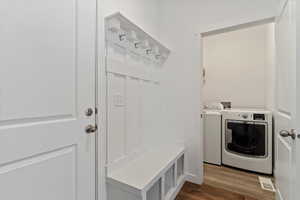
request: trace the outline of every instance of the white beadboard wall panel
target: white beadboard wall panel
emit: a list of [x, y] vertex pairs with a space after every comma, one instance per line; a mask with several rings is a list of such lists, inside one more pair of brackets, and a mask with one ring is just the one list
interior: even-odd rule
[[144, 59], [137, 55], [128, 51], [123, 47], [108, 42], [107, 49], [106, 67], [106, 71], [109, 72], [119, 74], [136, 78], [143, 80], [158, 82], [160, 81], [159, 71], [159, 67], [154, 65], [150, 62], [147, 62], [147, 59]]
[[[113, 60], [118, 61], [122, 63], [126, 62], [127, 50], [122, 47], [116, 45], [110, 44], [108, 44], [106, 49], [107, 53], [107, 60], [111, 60]], [[109, 67], [110, 63], [110, 62], [108, 61], [107, 64]]]
[[[128, 162], [136, 156], [148, 150], [152, 149], [159, 144], [160, 136], [157, 116], [160, 116], [159, 111], [159, 100], [158, 95], [160, 88], [159, 82], [151, 80], [144, 80], [146, 73], [136, 73], [134, 77], [131, 76], [120, 68], [125, 67], [121, 62], [117, 62], [113, 59], [108, 59], [107, 66], [120, 65], [112, 71], [108, 67], [107, 78], [108, 89], [107, 87], [108, 102], [108, 166], [111, 166], [111, 170], [115, 169], [116, 167]], [[128, 66], [124, 69], [130, 69], [131, 66]]]
[[159, 137], [157, 120], [154, 116], [159, 115], [157, 107], [158, 100], [155, 98], [160, 85], [156, 82], [143, 80], [110, 72], [108, 75], [108, 151], [108, 165], [118, 165], [124, 161], [129, 159], [136, 154], [138, 154], [151, 149], [158, 144]]
[[141, 79], [131, 77], [117, 74], [118, 73], [108, 73], [108, 150], [108, 164], [111, 164], [127, 158], [131, 155], [144, 150], [153, 148], [153, 146], [157, 146], [159, 139], [158, 119], [155, 116], [159, 115], [158, 111], [159, 105], [158, 107], [159, 100], [156, 95], [160, 85], [157, 82], [141, 80]]
[[142, 138], [141, 131], [142, 133], [141, 118], [142, 114], [141, 109], [141, 87], [140, 80], [136, 78], [129, 77], [127, 78], [126, 87], [126, 124], [127, 124], [126, 129], [126, 153], [129, 154], [136, 152], [138, 152], [142, 146]]
[[[108, 105], [107, 109], [108, 115], [108, 129], [107, 133], [108, 141], [108, 162], [107, 160], [108, 174], [123, 167], [146, 152], [151, 151], [160, 145], [165, 143], [161, 138], [161, 131], [159, 125], [161, 114], [161, 100], [160, 96], [161, 92], [160, 75], [163, 67], [161, 62], [158, 62], [150, 56], [153, 54], [147, 54], [145, 50], [141, 49], [141, 51], [133, 50], [129, 40], [125, 40], [115, 39], [116, 32], [108, 28], [106, 32], [106, 64]], [[176, 142], [176, 137], [169, 140], [174, 140], [173, 144]], [[158, 46], [165, 49], [161, 43]], [[163, 51], [161, 56], [167, 56]], [[111, 22], [111, 18], [109, 18], [107, 23]], [[141, 34], [149, 36], [141, 31]], [[116, 24], [116, 31], [119, 26]], [[112, 17], [120, 15], [112, 15]]]
[[159, 128], [159, 124], [158, 122], [160, 114], [159, 105], [159, 98], [158, 94], [160, 87], [159, 83], [152, 83], [148, 81], [142, 81], [142, 112], [143, 114], [142, 118], [143, 130], [142, 129], [143, 135], [143, 139], [145, 146], [146, 149], [152, 149], [157, 147], [161, 144], [160, 137], [162, 133], [162, 132]]
[[159, 77], [157, 73], [155, 71], [148, 68], [147, 67], [149, 66], [143, 66], [143, 64], [137, 65], [129, 64], [131, 63], [126, 61], [128, 60], [126, 58], [125, 61], [121, 61], [117, 59], [108, 58], [107, 71], [107, 72], [119, 74], [126, 76], [137, 78], [143, 80], [150, 81], [159, 82]]
[[126, 146], [125, 147], [126, 135], [126, 110], [125, 105], [126, 107], [126, 102], [124, 98], [125, 96], [125, 89], [126, 77], [121, 75], [108, 73], [107, 77], [108, 81], [108, 163], [112, 163], [117, 161], [121, 159], [125, 156], [125, 152]]

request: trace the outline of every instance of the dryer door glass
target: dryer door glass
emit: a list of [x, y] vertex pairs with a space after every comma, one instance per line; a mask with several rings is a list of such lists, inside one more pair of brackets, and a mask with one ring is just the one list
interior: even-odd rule
[[263, 123], [250, 122], [242, 121], [226, 121], [226, 136], [225, 138], [226, 150], [233, 153], [257, 157], [267, 157], [267, 124]]

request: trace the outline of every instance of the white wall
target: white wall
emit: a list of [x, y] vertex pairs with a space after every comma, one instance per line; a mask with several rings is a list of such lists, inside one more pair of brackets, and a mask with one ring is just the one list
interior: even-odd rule
[[206, 36], [203, 39], [203, 65], [206, 71], [206, 78], [205, 83], [203, 86], [203, 99], [204, 105], [214, 102], [228, 101], [232, 102], [232, 107], [261, 108], [266, 108], [267, 104], [272, 104], [272, 73], [270, 73], [273, 69], [272, 51], [274, 51], [273, 30], [270, 28], [271, 24], [264, 24], [248, 27], [246, 27]]
[[[122, 46], [122, 42], [116, 44], [113, 39], [113, 35], [118, 36], [115, 34], [107, 31], [109, 43], [107, 42], [106, 68], [107, 74], [107, 126], [107, 165], [110, 171], [115, 166], [121, 167], [120, 163], [123, 163], [134, 158], [148, 150], [157, 149], [166, 143], [161, 139], [160, 122], [161, 111], [160, 107], [162, 104], [159, 95], [161, 90], [160, 77], [160, 67], [152, 63], [145, 60], [142, 56], [138, 56]], [[169, 140], [174, 142], [176, 139], [170, 138]]]
[[103, 13], [104, 17], [108, 16], [117, 12], [120, 12], [126, 17], [132, 21], [139, 26], [148, 33], [156, 38], [158, 37], [159, 33], [158, 24], [159, 26], [159, 13], [158, 15], [159, 7], [159, 3], [158, 5], [159, 0], [102, 0], [103, 2]]
[[266, 108], [273, 111], [275, 108], [275, 100], [276, 74], [276, 67], [275, 58], [276, 54], [275, 35], [275, 24], [274, 23], [270, 24], [269, 24], [267, 32], [266, 51], [266, 59], [267, 57], [266, 64], [266, 100], [265, 104]]
[[[103, 56], [104, 43], [103, 18], [115, 13], [120, 12], [131, 21], [136, 24], [153, 37], [158, 40], [160, 40], [159, 36], [160, 31], [159, 26], [160, 22], [159, 9], [159, 0], [116, 0], [100, 0], [104, 3], [99, 5], [101, 12], [99, 22], [103, 23], [99, 28], [99, 46], [101, 47], [99, 53], [99, 63], [101, 66], [105, 66], [105, 60]], [[162, 87], [153, 94], [148, 94], [147, 101], [157, 102], [157, 104], [154, 108], [148, 105], [147, 113], [152, 112], [158, 108], [160, 112], [150, 117], [149, 116], [145, 119], [149, 121], [148, 126], [152, 126], [152, 128], [148, 128], [142, 139], [143, 143], [147, 143], [146, 146], [152, 145], [159, 146], [163, 144], [168, 145], [168, 143], [174, 144], [175, 141], [184, 141], [176, 138], [176, 134], [171, 134], [166, 133], [162, 125], [164, 124], [168, 126], [174, 126], [167, 117], [169, 116], [164, 113], [169, 112], [166, 108], [169, 103], [164, 96], [168, 94], [169, 88], [167, 87]], [[99, 144], [102, 144], [99, 159], [102, 164], [110, 157], [109, 152], [105, 152], [107, 146], [104, 141], [108, 141], [109, 138], [106, 138], [104, 133], [107, 131], [106, 125], [109, 125], [104, 121], [107, 115], [103, 115], [100, 119], [103, 134], [100, 134], [99, 140]], [[104, 67], [100, 67], [99, 76], [101, 80], [99, 91], [101, 98], [99, 101], [100, 112], [106, 110], [106, 98], [104, 98], [106, 94], [106, 75]], [[99, 189], [101, 198], [105, 200], [105, 173], [106, 169], [100, 166], [99, 173], [100, 180]], [[168, 76], [168, 74], [163, 74], [161, 79], [160, 86], [164, 85], [165, 79], [168, 79], [164, 75]], [[160, 125], [153, 125], [153, 121], [158, 121]], [[151, 131], [155, 129], [161, 131]], [[167, 138], [170, 134], [171, 138]], [[116, 157], [120, 156], [116, 153]], [[170, 87], [176, 87], [175, 85]]]
[[104, 200], [106, 199], [106, 173], [107, 149], [107, 140], [106, 136], [107, 126], [106, 116], [107, 118], [106, 107], [106, 86], [107, 88], [105, 65], [105, 50], [104, 18], [117, 12], [120, 12], [132, 21], [137, 24], [143, 29], [154, 37], [158, 37], [159, 31], [158, 0], [114, 0], [98, 0], [98, 24], [99, 22], [98, 31], [98, 63], [99, 67], [98, 74], [99, 79], [98, 88], [99, 99], [98, 100], [98, 105], [100, 116], [98, 120], [100, 129], [100, 133], [98, 136], [98, 141], [99, 146], [98, 153], [98, 172], [99, 182], [98, 187], [99, 194], [99, 199]]
[[160, 31], [161, 35], [160, 39], [172, 50], [172, 54], [165, 68], [166, 77], [165, 84], [169, 92], [164, 95], [168, 103], [166, 107], [165, 137], [169, 137], [172, 135], [178, 135], [178, 138], [184, 139], [188, 148], [188, 172], [192, 181], [202, 183], [202, 142], [200, 112], [201, 102], [200, 90], [201, 86], [201, 43], [199, 33], [235, 25], [268, 18], [275, 16], [275, 5], [276, 1], [270, 0], [254, 0], [250, 1], [246, 0], [231, 0], [227, 1], [211, 0], [191, 0], [187, 1], [177, 0], [162, 0], [160, 7]]
[[[159, 27], [160, 23], [159, 9], [159, 5], [160, 0], [125, 0], [103, 0], [104, 5], [102, 11], [103, 9], [103, 16], [105, 17], [115, 13], [120, 12], [127, 18], [140, 27], [146, 32], [159, 41], [160, 41], [160, 31]], [[166, 102], [163, 96], [169, 92], [169, 88], [165, 87], [159, 87], [154, 95], [149, 94], [148, 101], [156, 102], [155, 101], [159, 100], [159, 101], [154, 108], [150, 108], [151, 112], [154, 113], [153, 110], [160, 110], [156, 114], [151, 117], [146, 118], [150, 127], [151, 124], [152, 128], [147, 129], [147, 133], [144, 133], [145, 136], [144, 139], [148, 145], [147, 146], [153, 145], [160, 146], [169, 142], [174, 144], [174, 140], [180, 141], [176, 139], [176, 135], [171, 138], [172, 139], [164, 137], [165, 134], [162, 125], [169, 121], [164, 118], [164, 113], [168, 111], [164, 109], [169, 102]], [[165, 74], [162, 75], [160, 86], [164, 84]], [[152, 122], [157, 120], [159, 124], [154, 126]], [[152, 131], [158, 129], [161, 131]], [[152, 130], [151, 137], [149, 134]]]
[[[120, 12], [156, 38], [164, 43], [172, 50], [171, 55], [164, 69], [164, 78], [162, 82], [164, 89], [158, 97], [161, 101], [163, 114], [159, 116], [161, 120], [161, 141], [171, 141], [167, 138], [174, 137], [181, 141], [185, 141], [188, 148], [188, 153], [187, 157], [188, 165], [187, 172], [191, 175], [190, 179], [195, 182], [201, 183], [203, 179], [202, 174], [202, 143], [201, 128], [200, 109], [201, 101], [200, 90], [201, 80], [200, 76], [201, 68], [201, 47], [199, 33], [207, 31], [211, 29], [225, 27], [265, 18], [273, 16], [274, 6], [271, 4], [274, 0], [254, 0], [250, 1], [246, 0], [233, 0], [227, 1], [209, 0], [191, 0], [187, 1], [175, 0], [99, 0], [98, 6], [99, 10], [99, 67], [100, 86], [98, 89], [100, 96], [99, 103], [99, 107], [101, 115], [99, 120], [102, 132], [105, 132], [105, 92], [106, 84], [105, 80], [104, 55], [104, 47], [103, 18], [115, 12]], [[106, 152], [105, 151], [105, 135], [100, 133], [99, 138], [100, 150], [99, 157], [100, 163], [99, 174], [100, 180], [99, 184], [100, 198], [104, 199], [105, 193], [105, 171], [104, 164]]]

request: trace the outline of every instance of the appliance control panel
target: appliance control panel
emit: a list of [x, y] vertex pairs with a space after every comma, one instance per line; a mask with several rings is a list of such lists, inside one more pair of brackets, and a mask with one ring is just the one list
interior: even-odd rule
[[260, 121], [264, 121], [268, 120], [265, 118], [267, 118], [266, 114], [260, 113], [239, 113], [238, 115], [241, 120]]
[[253, 116], [253, 120], [265, 121], [266, 119], [266, 118], [265, 114], [254, 113]]
[[272, 113], [269, 111], [260, 111], [242, 110], [225, 110], [221, 112], [224, 119], [238, 120], [243, 121], [264, 122], [271, 122], [272, 120]]
[[249, 119], [250, 115], [251, 114], [245, 113], [241, 114], [241, 117], [244, 119]]

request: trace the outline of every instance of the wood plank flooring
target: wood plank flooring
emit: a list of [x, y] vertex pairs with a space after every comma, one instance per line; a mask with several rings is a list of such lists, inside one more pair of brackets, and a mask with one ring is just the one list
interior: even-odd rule
[[199, 186], [195, 184], [190, 183], [186, 183], [181, 191], [175, 200], [275, 200], [275, 194], [261, 189], [258, 179], [258, 175], [254, 173], [246, 172], [222, 166], [218, 166], [206, 164], [204, 166], [204, 184]]
[[183, 188], [179, 194], [176, 198], [176, 200], [261, 200], [259, 199], [258, 199], [247, 196], [232, 192], [219, 188], [204, 184], [200, 186], [192, 183], [186, 183]]

